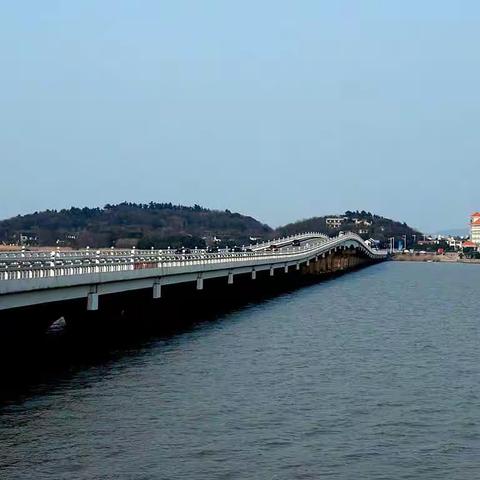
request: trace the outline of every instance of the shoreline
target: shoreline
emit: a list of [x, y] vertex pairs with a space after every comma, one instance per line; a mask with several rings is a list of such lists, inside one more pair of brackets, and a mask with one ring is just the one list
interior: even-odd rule
[[423, 254], [419, 255], [411, 254], [405, 254], [402, 253], [398, 254], [394, 254], [391, 258], [391, 260], [401, 262], [413, 262], [436, 263], [453, 263], [476, 264], [480, 264], [480, 259], [460, 259], [457, 254], [451, 255]]

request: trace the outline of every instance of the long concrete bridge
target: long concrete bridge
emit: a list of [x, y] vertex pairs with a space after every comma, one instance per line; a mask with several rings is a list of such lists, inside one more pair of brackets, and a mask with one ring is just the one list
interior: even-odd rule
[[204, 250], [194, 250], [190, 253], [175, 253], [169, 250], [88, 250], [44, 253], [34, 252], [14, 252], [0, 255], [0, 317], [16, 317], [39, 306], [60, 306], [56, 311], [56, 315], [62, 315], [61, 305], [75, 300], [76, 309], [84, 312], [102, 310], [102, 297], [117, 296], [126, 292], [150, 291], [150, 299], [159, 299], [163, 297], [162, 287], [190, 283], [195, 290], [208, 289], [210, 280], [223, 278], [226, 285], [234, 285], [237, 279], [255, 281], [258, 275], [268, 278], [282, 276], [287, 279], [300, 275], [313, 276], [339, 272], [386, 259], [386, 252], [374, 250], [356, 234], [348, 233], [331, 239], [320, 233], [310, 232], [304, 234], [278, 239], [251, 247], [247, 251], [208, 253]]

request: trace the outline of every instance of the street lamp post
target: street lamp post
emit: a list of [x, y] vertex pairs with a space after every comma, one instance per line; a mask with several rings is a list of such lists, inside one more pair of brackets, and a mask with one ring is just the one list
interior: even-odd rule
[[393, 253], [394, 251], [394, 238], [396, 237], [389, 237], [390, 251], [390, 253]]

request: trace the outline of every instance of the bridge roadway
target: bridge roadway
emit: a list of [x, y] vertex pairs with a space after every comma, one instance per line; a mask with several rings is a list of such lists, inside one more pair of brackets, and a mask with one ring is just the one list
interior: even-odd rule
[[[153, 298], [162, 298], [162, 286], [195, 281], [197, 290], [203, 290], [205, 280], [222, 277], [231, 285], [236, 274], [249, 274], [254, 281], [257, 273], [267, 270], [272, 277], [279, 268], [287, 273], [293, 269], [298, 270], [338, 252], [350, 251], [371, 262], [384, 260], [387, 256], [386, 252], [373, 250], [356, 234], [348, 233], [332, 238], [316, 233], [308, 233], [275, 240], [255, 246], [251, 252], [230, 252], [208, 253], [203, 250], [196, 250], [189, 254], [178, 254], [165, 250], [135, 250], [121, 251], [113, 250], [57, 252], [47, 253], [19, 252], [0, 255], [0, 310], [7, 311], [17, 308], [68, 300], [86, 298], [85, 306], [87, 310], [97, 310], [99, 306], [99, 296], [151, 288]], [[297, 239], [303, 243], [300, 247], [292, 247], [292, 242]], [[272, 244], [281, 247], [278, 251], [266, 250]], [[348, 268], [346, 264], [337, 269]]]
[[326, 241], [330, 239], [327, 235], [317, 232], [308, 232], [302, 234], [283, 237], [281, 238], [263, 242], [259, 244], [253, 245], [250, 247], [252, 251], [259, 251], [268, 249], [270, 246], [274, 245], [277, 247], [284, 247], [288, 246], [292, 244], [294, 240], [298, 240], [303, 243], [310, 240], [320, 241], [324, 240]]

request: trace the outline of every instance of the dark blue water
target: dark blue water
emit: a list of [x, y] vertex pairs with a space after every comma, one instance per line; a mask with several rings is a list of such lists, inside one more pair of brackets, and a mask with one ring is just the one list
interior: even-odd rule
[[5, 479], [382, 479], [480, 479], [480, 342], [479, 331], [480, 267], [475, 265], [395, 263], [389, 262], [268, 300], [168, 337], [149, 339], [117, 351], [111, 358], [40, 381], [24, 394], [0, 408], [0, 478]]

